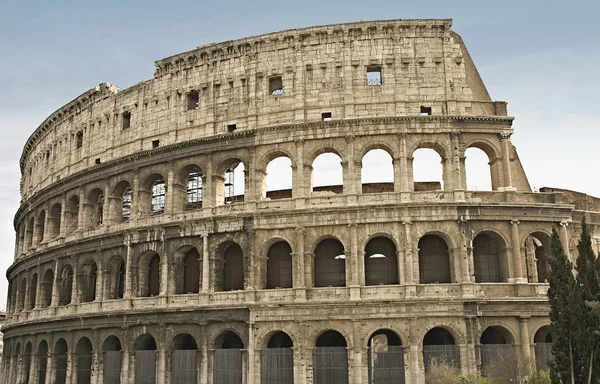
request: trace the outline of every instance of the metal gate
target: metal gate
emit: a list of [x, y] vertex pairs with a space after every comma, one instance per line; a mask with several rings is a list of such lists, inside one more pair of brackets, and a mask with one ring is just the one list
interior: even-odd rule
[[242, 351], [239, 349], [216, 349], [214, 352], [213, 384], [241, 384], [243, 376], [242, 367]]
[[388, 346], [386, 351], [374, 351], [370, 348], [368, 351], [368, 364], [369, 384], [404, 384], [405, 382], [404, 355], [402, 346]]
[[135, 384], [156, 384], [156, 351], [152, 350], [142, 350], [136, 351], [135, 358]]
[[67, 364], [67, 354], [56, 354], [56, 384], [66, 384]]
[[515, 353], [513, 345], [507, 344], [480, 344], [481, 366], [482, 370], [489, 366], [497, 360], [501, 360], [503, 365], [507, 363], [509, 364], [517, 361], [513, 358]]
[[47, 367], [48, 361], [47, 354], [39, 354], [38, 356], [37, 354], [38, 364], [38, 384], [45, 384], [46, 378]]
[[103, 370], [103, 384], [120, 384], [121, 369], [122, 359], [122, 351], [104, 351]]
[[261, 384], [294, 384], [294, 373], [293, 350], [290, 348], [268, 348], [263, 351], [261, 365]]
[[197, 354], [195, 350], [174, 350], [172, 354], [172, 383], [183, 384], [197, 384]]
[[427, 371], [433, 363], [440, 364], [452, 365], [458, 367], [460, 362], [459, 357], [459, 353], [457, 345], [423, 345], [423, 356], [425, 371]]
[[347, 347], [315, 347], [313, 368], [314, 376], [313, 380], [314, 384], [348, 384], [348, 362]]
[[90, 384], [91, 380], [91, 373], [92, 357], [91, 353], [78, 353], [77, 356], [77, 384]]
[[549, 368], [548, 363], [553, 360], [553, 356], [551, 352], [552, 347], [552, 343], [535, 343], [535, 352], [536, 366], [537, 370], [548, 370]]

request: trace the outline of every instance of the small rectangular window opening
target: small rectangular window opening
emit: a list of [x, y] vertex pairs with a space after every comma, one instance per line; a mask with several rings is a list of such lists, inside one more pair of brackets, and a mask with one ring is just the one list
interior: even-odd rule
[[379, 66], [368, 66], [367, 69], [367, 77], [366, 81], [368, 86], [382, 86], [381, 67]]
[[131, 113], [127, 111], [122, 113], [122, 128], [125, 129], [130, 128], [131, 124]]
[[279, 95], [283, 94], [283, 88], [282, 77], [280, 76], [273, 76], [268, 79], [269, 83], [269, 94], [276, 96]]
[[153, 140], [152, 143], [152, 148], [156, 148], [159, 147], [160, 143], [160, 140]]
[[199, 91], [195, 90], [194, 90], [187, 93], [187, 109], [189, 110], [193, 110], [198, 109], [199, 105]]
[[78, 149], [82, 147], [83, 143], [83, 133], [82, 131], [78, 131], [76, 135], [76, 148]]
[[428, 116], [432, 114], [432, 109], [431, 107], [427, 107], [421, 106], [420, 111], [420, 115], [423, 116]]
[[320, 115], [322, 115], [322, 121], [331, 121], [332, 119], [332, 113], [330, 112], [324, 112]]
[[95, 160], [95, 164], [101, 164], [101, 159], [100, 158], [96, 158]]
[[236, 131], [236, 124], [228, 124], [227, 127], [227, 132], [230, 133], [234, 133], [232, 132]]

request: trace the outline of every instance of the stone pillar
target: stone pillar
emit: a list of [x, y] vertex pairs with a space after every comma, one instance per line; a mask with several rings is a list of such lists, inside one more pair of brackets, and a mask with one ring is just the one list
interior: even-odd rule
[[[54, 352], [50, 353], [49, 351], [48, 355], [47, 368], [45, 380], [45, 384], [52, 384], [55, 378], [56, 362], [56, 356]], [[54, 348], [54, 346], [50, 345], [49, 344], [49, 348]]]
[[48, 205], [46, 205], [45, 208], [45, 212], [46, 212], [43, 225], [44, 225], [42, 233], [42, 237], [40, 243], [45, 242], [47, 242], [52, 239], [50, 239], [50, 233], [49, 226], [51, 218], [50, 214], [50, 210]]
[[569, 236], [568, 231], [569, 222], [565, 220], [564, 220], [560, 222], [560, 232], [559, 234], [561, 243], [566, 256], [570, 260], [569, 240]]
[[460, 241], [461, 239], [460, 247], [458, 248], [460, 260], [461, 270], [461, 277], [462, 283], [473, 283], [474, 281], [471, 271], [473, 271], [473, 249], [470, 238], [471, 237], [468, 233], [469, 228], [466, 221], [461, 218], [459, 223], [461, 235]]
[[349, 382], [356, 384], [363, 384], [363, 379], [362, 356], [366, 356], [366, 349], [361, 347], [360, 325], [357, 321], [353, 321], [352, 347], [349, 350], [349, 359], [351, 363], [349, 371]]
[[166, 192], [165, 201], [165, 214], [172, 214], [174, 211], [173, 203], [174, 205], [174, 179], [173, 162], [169, 162], [168, 169], [167, 178], [165, 181]]
[[80, 231], [84, 229], [85, 225], [85, 207], [86, 203], [85, 192], [82, 187], [79, 191], [79, 204], [78, 219], [77, 230]]
[[207, 155], [203, 178], [202, 201], [202, 209], [209, 209], [215, 206], [215, 198], [214, 189], [213, 174], [212, 157], [210, 153]]
[[359, 300], [360, 298], [359, 262], [360, 264], [357, 240], [357, 224], [354, 223], [349, 225], [350, 229], [350, 238], [351, 242], [350, 247], [350, 252], [344, 252], [347, 256], [345, 261], [346, 269], [346, 277], [347, 281], [346, 286], [350, 287], [350, 300]]
[[406, 142], [406, 138], [407, 134], [404, 132], [398, 134], [399, 142], [400, 153], [399, 160], [400, 158], [399, 168], [400, 192], [411, 192], [414, 188], [410, 182], [409, 173], [409, 165], [408, 160], [409, 156], [407, 153]]
[[412, 318], [409, 322], [409, 349], [408, 370], [408, 374], [406, 377], [406, 383], [421, 384], [423, 381], [423, 374], [420, 368], [420, 350], [421, 340], [419, 340], [418, 333], [417, 318]]
[[139, 172], [136, 168], [133, 173], [133, 178], [131, 188], [131, 196], [130, 215], [129, 220], [133, 222], [139, 218], [140, 218], [140, 208], [141, 210], [140, 201], [140, 187]]
[[[67, 353], [67, 361], [66, 374], [66, 378], [65, 382], [68, 384], [77, 384], [77, 383], [73, 381], [76, 381], [76, 375], [73, 375], [74, 371], [76, 367], [76, 363], [74, 362], [75, 358], [75, 353], [71, 350], [70, 349]], [[71, 337], [71, 341], [73, 341], [73, 337]], [[73, 345], [73, 343], [70, 344]]]
[[247, 380], [244, 382], [247, 384], [255, 384], [257, 375], [259, 377], [258, 384], [260, 381], [260, 362], [257, 366], [255, 358], [255, 352], [256, 344], [255, 346], [254, 327], [254, 323], [251, 322], [248, 327], [249, 331], [248, 337], [247, 358], [246, 364], [247, 370]]
[[453, 132], [450, 134], [451, 142], [451, 147], [452, 157], [451, 166], [452, 170], [451, 177], [453, 178], [453, 182], [454, 190], [464, 190], [466, 189], [464, 177], [463, 167], [461, 167], [461, 157], [459, 141], [460, 137], [460, 132]]
[[[355, 169], [356, 163], [354, 159], [354, 135], [347, 135], [345, 138], [347, 145], [347, 158], [342, 160], [343, 171], [343, 194], [350, 195], [357, 194], [357, 188], [356, 173]], [[361, 180], [358, 180], [359, 185]]]
[[[30, 374], [29, 375], [29, 382], [24, 384], [38, 384], [39, 380], [39, 376], [38, 378], [39, 373], [38, 360], [37, 354], [33, 354], [33, 347], [32, 349], [31, 360], [29, 370]], [[36, 338], [34, 342], [34, 344], [39, 346], [39, 344], [37, 338]]]
[[67, 208], [67, 202], [66, 197], [64, 194], [61, 199], [60, 225], [59, 232], [59, 237], [63, 237], [67, 235], [67, 231], [68, 229], [67, 227], [69, 219], [70, 213]]
[[110, 200], [111, 192], [109, 181], [107, 178], [104, 182], [105, 186], [104, 187], [104, 192], [103, 211], [102, 224], [107, 225], [109, 225], [112, 221], [112, 217], [113, 213], [112, 213]]
[[510, 220], [511, 228], [511, 236], [512, 254], [513, 258], [512, 260], [514, 277], [513, 275], [513, 281], [519, 283], [523, 283], [527, 281], [527, 279], [523, 277], [523, 273], [521, 252], [519, 232], [518, 225], [521, 223], [517, 220]]
[[300, 139], [295, 141], [296, 151], [296, 159], [294, 163], [293, 173], [292, 192], [292, 197], [297, 198], [304, 198], [306, 195], [305, 187], [304, 162], [304, 141]]
[[211, 266], [209, 253], [208, 238], [208, 234], [202, 235], [202, 266], [201, 264], [202, 270], [202, 286], [201, 288], [202, 292], [207, 293], [211, 291], [210, 276], [210, 272]]
[[131, 262], [132, 264], [131, 245], [131, 235], [127, 233], [125, 241], [126, 250], [125, 271], [125, 287], [123, 295], [125, 299], [129, 299], [133, 296], [132, 277], [132, 267]]
[[[404, 254], [405, 252], [405, 285], [412, 285], [416, 284], [414, 267], [413, 258], [415, 257], [413, 254], [412, 236], [411, 233], [411, 221], [406, 220], [401, 223], [404, 225], [405, 235]], [[418, 258], [418, 254], [416, 257]]]
[[296, 296], [296, 301], [306, 301], [305, 266], [305, 249], [304, 244], [305, 228], [300, 226], [295, 229], [296, 235], [296, 252], [292, 255], [293, 259], [293, 287], [295, 288]]
[[209, 383], [209, 372], [208, 368], [209, 360], [209, 355], [208, 342], [205, 331], [205, 327], [202, 326], [201, 334], [203, 335], [201, 341], [201, 362], [200, 379], [199, 383]]
[[516, 190], [512, 185], [512, 180], [510, 158], [510, 150], [511, 144], [510, 139], [511, 133], [500, 133], [500, 141], [502, 153], [502, 164], [504, 180], [504, 190]]
[[461, 375], [465, 375], [465, 376], [470, 374], [469, 366], [470, 364], [468, 363], [472, 360], [469, 357], [469, 352], [468, 345], [466, 344], [460, 344], [456, 347], [458, 347], [459, 354], [460, 366]]
[[94, 301], [98, 301], [100, 302], [104, 300], [104, 277], [103, 262], [104, 261], [100, 260], [97, 265], [96, 286], [96, 296]]
[[521, 344], [520, 342], [521, 348], [521, 354], [523, 361], [531, 361], [531, 348], [529, 340], [529, 332], [528, 321], [531, 316], [520, 316], [519, 319], [520, 338]]
[[406, 263], [405, 258], [405, 253], [404, 249], [398, 248], [396, 251], [397, 260], [398, 278], [399, 285], [405, 285], [406, 283], [406, 276], [405, 267]]
[[55, 264], [52, 289], [52, 295], [51, 300], [50, 307], [57, 307], [58, 305], [59, 300], [58, 281], [58, 277], [60, 272], [58, 268], [58, 260], [55, 260]]
[[[122, 343], [122, 355], [121, 372], [120, 379], [123, 384], [130, 382], [130, 362], [131, 354], [129, 350], [129, 346], [128, 342]], [[133, 378], [133, 370], [131, 376]]]
[[166, 296], [168, 291], [169, 270], [169, 266], [170, 262], [168, 253], [163, 251], [160, 257], [160, 273], [159, 280], [160, 278], [159, 296]]
[[79, 304], [80, 302], [80, 297], [81, 295], [79, 293], [80, 289], [79, 284], [79, 269], [76, 263], [74, 263], [73, 268], [72, 292], [71, 295], [71, 304]]

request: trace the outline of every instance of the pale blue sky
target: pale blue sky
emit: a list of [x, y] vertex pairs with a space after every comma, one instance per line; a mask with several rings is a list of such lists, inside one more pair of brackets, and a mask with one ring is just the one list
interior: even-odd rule
[[[493, 99], [509, 101], [509, 114], [516, 117], [513, 139], [532, 187], [551, 186], [573, 189], [600, 196], [600, 182], [597, 169], [600, 162], [600, 113], [598, 92], [600, 88], [600, 34], [596, 19], [600, 8], [596, 1], [507, 1], [497, 2], [475, 1], [348, 1], [332, 2], [308, 0], [300, 2], [268, 1], [175, 2], [161, 1], [119, 1], [107, 0], [86, 4], [82, 1], [0, 1], [0, 160], [0, 214], [0, 270], [3, 274], [12, 261], [14, 242], [12, 220], [19, 203], [19, 157], [27, 137], [52, 111], [101, 82], [109, 82], [123, 88], [153, 77], [154, 61], [204, 44], [286, 29], [351, 21], [399, 18], [453, 18], [453, 30], [462, 36]], [[5, 307], [6, 281], [0, 278], [0, 309]]]

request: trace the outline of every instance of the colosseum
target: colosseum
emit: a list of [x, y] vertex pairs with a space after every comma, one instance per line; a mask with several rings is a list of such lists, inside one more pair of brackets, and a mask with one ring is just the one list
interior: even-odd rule
[[[461, 37], [451, 30], [452, 20], [368, 21], [298, 29], [210, 44], [157, 61], [153, 78], [123, 90], [104, 82], [55, 111], [29, 136], [21, 157], [21, 204], [15, 216], [16, 245], [14, 262], [7, 272], [9, 285], [1, 378], [2, 383], [67, 384], [161, 383], [186, 384], [281, 383], [352, 384], [423, 383], [433, 360], [456, 365], [465, 374], [479, 374], [502, 352], [532, 360], [540, 370], [547, 365], [552, 338], [548, 315], [549, 234], [555, 225], [570, 258], [574, 258], [583, 216], [591, 226], [595, 248], [600, 242], [600, 200], [577, 192], [547, 188], [533, 193], [512, 141], [512, 120], [503, 101], [492, 101]], [[483, 150], [489, 161], [490, 190], [471, 190], [465, 164], [467, 149]], [[416, 180], [415, 151], [435, 150], [442, 181]], [[365, 161], [374, 152], [387, 157], [391, 180], [368, 182]], [[329, 158], [329, 176], [317, 183], [313, 173]]]

